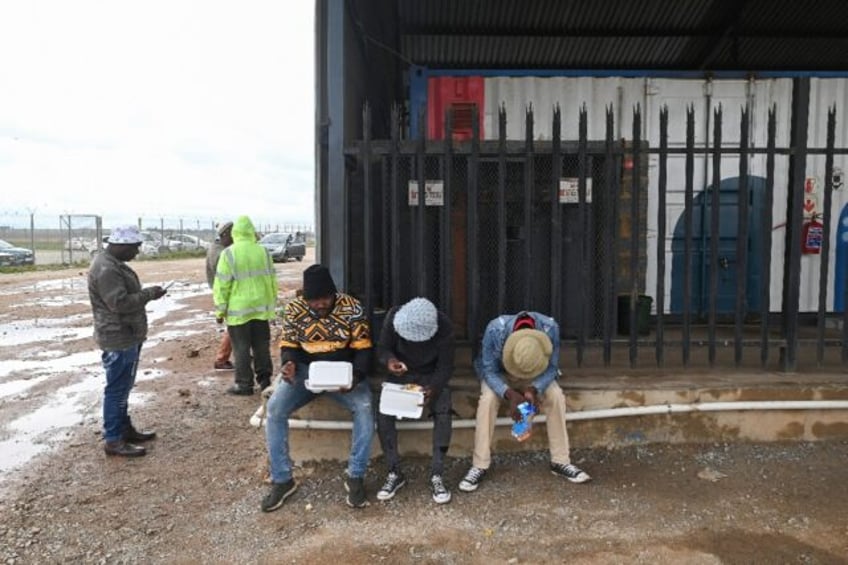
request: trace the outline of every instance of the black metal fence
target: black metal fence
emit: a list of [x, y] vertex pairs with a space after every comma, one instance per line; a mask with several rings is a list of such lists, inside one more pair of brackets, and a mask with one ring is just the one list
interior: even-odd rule
[[[430, 298], [454, 319], [456, 333], [476, 348], [487, 321], [502, 313], [536, 309], [559, 320], [564, 343], [572, 345], [576, 366], [608, 366], [728, 365], [796, 370], [800, 346], [811, 352], [810, 367], [848, 362], [848, 311], [828, 317], [827, 305], [830, 258], [833, 155], [848, 152], [834, 147], [835, 109], [829, 110], [827, 148], [810, 148], [793, 133], [789, 147], [776, 147], [776, 109], [769, 110], [766, 147], [749, 146], [750, 110], [740, 112], [740, 143], [732, 148], [722, 141], [723, 111], [715, 110], [712, 142], [708, 152], [695, 146], [694, 108], [687, 108], [685, 146], [669, 147], [669, 116], [666, 108], [659, 115], [659, 147], [650, 147], [642, 138], [642, 115], [635, 107], [631, 140], [615, 140], [613, 110], [607, 109], [604, 140], [587, 140], [587, 112], [580, 111], [578, 140], [562, 140], [560, 110], [554, 110], [551, 141], [535, 141], [533, 108], [526, 111], [526, 137], [522, 142], [506, 139], [506, 110], [500, 109], [498, 140], [480, 140], [475, 107], [470, 141], [454, 141], [451, 113], [446, 114], [445, 140], [417, 140], [401, 139], [401, 112], [394, 108], [390, 140], [371, 140], [371, 111], [365, 106], [363, 140], [348, 150], [349, 290], [362, 297], [372, 315], [419, 294]], [[799, 316], [802, 233], [804, 229], [804, 182], [807, 155], [826, 156], [820, 243], [818, 309]], [[776, 156], [788, 161], [787, 213], [781, 304], [772, 303], [772, 241]], [[653, 154], [657, 161], [655, 286], [646, 289], [648, 208], [648, 161]], [[733, 192], [718, 180], [695, 193], [695, 158], [708, 158], [714, 179], [722, 179], [724, 159], [739, 160]], [[669, 232], [669, 184], [683, 185], [683, 209], [675, 228]], [[765, 156], [764, 183], [749, 180], [749, 162], [756, 154]], [[669, 180], [668, 157], [684, 156], [685, 177]], [[667, 272], [675, 287], [667, 289]]]

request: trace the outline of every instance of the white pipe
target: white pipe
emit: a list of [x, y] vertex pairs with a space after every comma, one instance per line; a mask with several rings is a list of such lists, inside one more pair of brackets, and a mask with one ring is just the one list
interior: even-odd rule
[[[571, 412], [566, 413], [566, 419], [570, 421], [599, 419], [621, 417], [696, 412], [750, 411], [769, 410], [848, 410], [848, 400], [813, 400], [811, 401], [758, 401], [712, 402], [696, 404], [670, 404], [624, 407]], [[336, 430], [352, 430], [352, 421], [297, 419], [291, 418], [288, 425], [293, 429]], [[398, 429], [415, 430], [432, 429], [432, 421], [401, 421], [397, 425]], [[453, 421], [453, 429], [467, 429], [476, 427], [476, 419], [461, 419]], [[257, 428], [264, 424], [264, 404], [256, 412], [250, 419], [250, 424]], [[513, 420], [509, 416], [496, 419], [496, 426], [512, 425]], [[546, 418], [544, 414], [534, 417], [534, 423], [544, 423]]]

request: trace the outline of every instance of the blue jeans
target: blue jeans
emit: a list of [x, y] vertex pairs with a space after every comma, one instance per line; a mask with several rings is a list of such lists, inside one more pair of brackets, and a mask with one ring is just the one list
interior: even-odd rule
[[108, 443], [121, 440], [126, 429], [132, 424], [128, 413], [128, 400], [129, 394], [135, 382], [137, 368], [141, 347], [140, 343], [124, 350], [110, 351], [103, 351], [101, 357], [103, 366], [106, 372], [106, 384], [104, 392], [103, 412], [104, 428], [104, 438]]
[[[292, 463], [289, 455], [288, 420], [291, 414], [320, 395], [306, 389], [304, 383], [308, 375], [308, 365], [298, 364], [294, 383], [280, 382], [268, 402], [266, 426], [266, 442], [270, 461], [271, 477], [273, 483], [285, 483], [292, 479]], [[371, 445], [375, 430], [371, 391], [367, 382], [364, 378], [348, 393], [332, 392], [319, 393], [332, 399], [349, 410], [353, 418], [352, 441], [347, 472], [351, 478], [360, 478], [364, 477], [370, 457]]]

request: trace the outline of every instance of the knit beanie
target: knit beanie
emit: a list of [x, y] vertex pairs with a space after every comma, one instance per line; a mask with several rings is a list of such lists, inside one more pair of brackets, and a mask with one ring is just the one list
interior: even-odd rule
[[504, 344], [502, 360], [505, 369], [507, 373], [519, 379], [529, 380], [538, 376], [548, 367], [552, 353], [553, 347], [550, 339], [544, 332], [533, 329], [522, 329], [511, 333]]
[[323, 265], [316, 264], [311, 266], [304, 271], [303, 276], [303, 297], [308, 300], [327, 297], [335, 295], [337, 290], [329, 270]]
[[399, 308], [395, 314], [393, 322], [394, 328], [400, 337], [410, 342], [423, 342], [429, 340], [438, 332], [438, 314], [435, 305], [426, 298], [419, 297], [411, 300]]

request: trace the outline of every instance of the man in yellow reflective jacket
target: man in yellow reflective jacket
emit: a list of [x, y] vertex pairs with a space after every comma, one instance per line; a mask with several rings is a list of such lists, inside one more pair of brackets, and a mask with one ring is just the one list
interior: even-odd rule
[[247, 216], [241, 216], [233, 223], [232, 234], [233, 243], [222, 252], [217, 265], [213, 289], [216, 317], [219, 323], [225, 322], [232, 342], [235, 364], [235, 384], [226, 392], [237, 395], [252, 395], [254, 391], [254, 377], [261, 390], [269, 385], [273, 369], [270, 353], [270, 320], [274, 318], [278, 288], [276, 274], [271, 257], [267, 250], [257, 243], [254, 225]]

